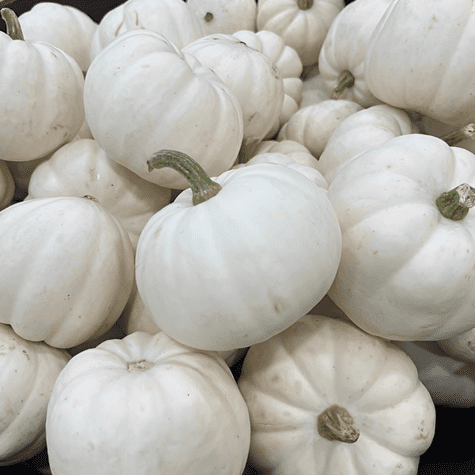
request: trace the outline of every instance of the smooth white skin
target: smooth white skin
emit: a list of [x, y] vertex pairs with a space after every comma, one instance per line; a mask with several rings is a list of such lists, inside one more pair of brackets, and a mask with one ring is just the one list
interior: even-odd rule
[[[265, 475], [294, 475], [382, 474], [416, 475], [419, 457], [430, 445], [435, 433], [435, 408], [429, 393], [419, 380], [415, 365], [405, 353], [385, 340], [370, 335], [351, 324], [336, 318], [308, 314], [286, 330], [264, 342], [251, 347], [246, 355], [238, 385], [249, 408], [251, 427], [250, 462]], [[317, 430], [317, 417], [334, 403], [345, 408], [353, 418], [360, 435], [355, 443], [326, 440]]]
[[475, 184], [475, 160], [472, 152], [456, 147], [450, 147], [438, 138], [415, 133], [397, 137], [357, 156], [342, 165], [328, 189], [328, 196], [337, 214], [343, 235], [342, 260], [336, 277], [328, 295], [356, 324], [369, 333], [393, 340], [440, 340], [474, 327], [475, 301], [475, 215], [472, 210], [463, 220], [453, 221], [442, 216], [434, 202], [441, 194], [463, 183]]
[[175, 201], [154, 215], [148, 222], [139, 239], [136, 257], [136, 277], [138, 290], [145, 306], [158, 326], [178, 341], [201, 349], [224, 350], [246, 347], [263, 340], [286, 328], [306, 313], [323, 298], [334, 278], [340, 258], [341, 238], [337, 219], [324, 191], [300, 173], [285, 166], [263, 163], [228, 171], [215, 179], [223, 188], [216, 196], [201, 204], [192, 207], [190, 190], [183, 191]]

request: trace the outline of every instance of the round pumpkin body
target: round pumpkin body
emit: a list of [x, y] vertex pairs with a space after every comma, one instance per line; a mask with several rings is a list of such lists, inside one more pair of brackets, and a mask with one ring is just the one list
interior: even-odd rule
[[124, 3], [123, 16], [125, 31], [144, 29], [158, 33], [164, 36], [180, 49], [181, 49], [189, 43], [205, 35], [205, 31], [200, 20], [189, 5], [181, 0], [129, 0]]
[[54, 46], [36, 41], [26, 41], [12, 38], [0, 31], [0, 63], [2, 67], [0, 77], [0, 92], [2, 99], [0, 109], [0, 156], [6, 161], [27, 161], [43, 157], [73, 139], [79, 130], [84, 120], [83, 93], [84, 78], [80, 67], [73, 58]]
[[108, 157], [94, 139], [79, 139], [63, 146], [48, 159], [37, 166], [30, 177], [27, 199], [61, 196], [79, 196], [92, 195], [97, 199], [101, 206], [117, 218], [127, 232], [135, 249], [140, 234], [145, 224], [152, 215], [169, 203], [171, 195], [171, 189], [160, 187], [143, 179]]
[[186, 181], [177, 171], [169, 169], [155, 170], [149, 173], [146, 161], [154, 153], [163, 148], [180, 150], [193, 156], [208, 173], [213, 176], [231, 168], [237, 157], [242, 142], [243, 132], [242, 112], [238, 101], [220, 79], [209, 69], [203, 66], [194, 56], [180, 52], [177, 47], [160, 34], [146, 30], [136, 30], [123, 33], [98, 54], [89, 68], [84, 90], [84, 99], [87, 122], [94, 138], [109, 157], [150, 182], [173, 189], [182, 189], [188, 186]]
[[318, 64], [319, 72], [326, 88], [337, 98], [351, 100], [366, 108], [381, 103], [369, 90], [365, 80], [364, 71], [364, 63], [366, 46], [374, 29], [386, 10], [393, 0], [360, 0], [348, 4], [337, 16], [332, 23], [322, 45], [319, 55]]
[[25, 340], [15, 333], [9, 325], [0, 324], [0, 392], [1, 396], [0, 407], [0, 466], [17, 464], [26, 461], [41, 452], [45, 447], [45, 428], [47, 405], [56, 379], [71, 357], [65, 350], [56, 349], [42, 342], [33, 342]]
[[455, 220], [443, 215], [436, 201], [445, 193], [464, 183], [475, 183], [475, 159], [472, 153], [464, 149], [449, 146], [442, 140], [428, 135], [410, 134], [393, 138], [387, 142], [354, 157], [341, 166], [330, 185], [327, 194], [337, 214], [343, 235], [343, 247], [341, 263], [335, 280], [329, 292], [331, 299], [347, 314], [350, 319], [367, 332], [393, 340], [435, 340], [444, 339], [473, 327], [475, 304], [475, 214], [468, 213], [463, 219]]
[[187, 45], [182, 51], [195, 57], [201, 63], [216, 73], [238, 100], [243, 114], [243, 141], [247, 144], [256, 144], [263, 140], [274, 125], [274, 119], [280, 115], [282, 108], [284, 97], [283, 81], [277, 69], [269, 57], [263, 53], [249, 46], [235, 35], [213, 34], [199, 39]]
[[91, 17], [81, 10], [70, 5], [65, 5], [45, 1], [36, 4], [29, 10], [21, 15], [19, 19], [24, 36], [26, 40], [40, 41], [55, 46], [68, 54], [75, 59], [83, 72], [86, 73], [90, 63], [90, 57], [89, 53], [92, 40], [98, 24]]
[[70, 475], [96, 475], [107, 473], [118, 475], [137, 473], [144, 475], [187, 475], [191, 473], [198, 475], [242, 475], [249, 450], [250, 428], [247, 407], [229, 369], [221, 356], [211, 352], [200, 352], [180, 344], [161, 332], [153, 335], [143, 332], [136, 332], [119, 340], [107, 340], [94, 349], [85, 350], [73, 357], [57, 379], [48, 407], [46, 428], [49, 462], [53, 473], [66, 473]]
[[380, 100], [396, 107], [411, 110], [455, 126], [462, 126], [475, 121], [475, 85], [472, 79], [475, 74], [475, 65], [471, 58], [475, 20], [475, 9], [472, 1], [468, 0], [457, 1], [443, 0], [436, 3], [430, 0], [394, 0], [382, 17], [368, 42], [365, 59], [365, 79], [370, 91]]
[[345, 5], [344, 0], [257, 0], [257, 30], [266, 30], [274, 32], [283, 38], [286, 44], [293, 48], [298, 54], [304, 66], [317, 63], [320, 49], [332, 22]]
[[247, 347], [286, 328], [311, 309], [326, 293], [334, 278], [340, 255], [340, 230], [332, 208], [326, 197], [326, 191], [297, 171], [285, 166], [269, 163], [261, 163], [228, 171], [213, 179], [223, 187], [217, 195], [199, 205], [192, 205], [190, 189], [184, 191], [170, 204], [150, 218], [139, 239], [136, 257], [136, 277], [138, 290], [151, 317], [161, 329], [177, 340], [194, 347], [212, 350], [228, 350]]
[[395, 137], [416, 132], [409, 116], [404, 111], [385, 104], [379, 104], [366, 109], [362, 109], [347, 117], [335, 127], [322, 152], [317, 163], [317, 168], [325, 177], [329, 183], [332, 181], [340, 165], [359, 154], [374, 147], [381, 145]]
[[346, 473], [366, 475], [389, 473], [416, 475], [420, 455], [428, 449], [435, 434], [435, 406], [427, 390], [419, 380], [416, 367], [404, 352], [385, 340], [369, 335], [350, 323], [331, 317], [306, 315], [286, 330], [264, 342], [252, 346], [245, 356], [238, 384], [249, 409], [251, 424], [251, 441], [249, 461], [262, 475], [309, 475], [334, 475]]
[[353, 114], [364, 109], [354, 101], [342, 99], [335, 100], [330, 99], [301, 108], [295, 112], [285, 124], [281, 128], [277, 136], [277, 140], [293, 140], [298, 142], [305, 146], [312, 154], [318, 160], [336, 128], [347, 118]]
[[285, 43], [285, 42], [278, 34], [265, 30], [261, 30], [257, 32], [246, 30], [240, 30], [232, 34], [250, 47], [259, 51], [266, 55], [271, 61], [282, 79], [284, 91], [284, 96], [282, 109], [278, 117], [275, 118], [273, 126], [266, 136], [268, 138], [275, 136], [283, 124], [298, 110], [302, 95], [302, 81], [301, 76], [303, 69], [302, 63], [296, 51]]
[[0, 212], [0, 264], [2, 271], [0, 278], [2, 293], [0, 316], [2, 323], [10, 324], [17, 334], [30, 341], [44, 341], [54, 347], [67, 348], [77, 345], [108, 330], [118, 319], [128, 299], [132, 287], [134, 263], [133, 249], [127, 234], [118, 221], [96, 202], [88, 198], [66, 197], [32, 199], [15, 204]]

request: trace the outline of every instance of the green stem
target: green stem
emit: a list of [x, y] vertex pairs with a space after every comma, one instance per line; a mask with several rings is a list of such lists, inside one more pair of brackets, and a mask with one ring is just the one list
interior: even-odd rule
[[331, 98], [334, 99], [338, 99], [342, 95], [345, 90], [350, 88], [354, 86], [355, 82], [355, 77], [349, 70], [345, 70], [340, 73], [337, 86], [333, 90]]
[[469, 139], [475, 139], [475, 123], [471, 123], [460, 129], [445, 135], [440, 138], [445, 141], [449, 146], [453, 146], [462, 141]]
[[184, 153], [178, 151], [163, 149], [154, 154], [147, 162], [149, 172], [159, 168], [169, 167], [180, 173], [187, 181], [190, 185], [193, 197], [192, 200], [194, 205], [204, 202], [216, 195], [221, 189], [221, 185], [211, 180], [202, 167], [193, 159]]
[[24, 38], [18, 18], [16, 14], [9, 8], [2, 8], [0, 11], [2, 17], [6, 24], [6, 33], [14, 40], [24, 40]]
[[449, 191], [441, 194], [436, 200], [436, 204], [441, 214], [448, 219], [457, 220], [463, 219], [468, 213], [471, 207], [475, 206], [475, 189], [468, 184], [464, 183]]
[[348, 443], [355, 443], [359, 437], [359, 430], [354, 425], [354, 419], [344, 407], [334, 404], [320, 414], [317, 419], [317, 430], [320, 435], [330, 441], [338, 441]]

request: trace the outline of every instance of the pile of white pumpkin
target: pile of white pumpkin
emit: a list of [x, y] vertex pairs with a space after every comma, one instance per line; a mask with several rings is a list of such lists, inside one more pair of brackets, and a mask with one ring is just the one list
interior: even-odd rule
[[[5, 6], [1, 11], [9, 30], [0, 39], [0, 466], [24, 462], [47, 448], [50, 474], [59, 475], [237, 475], [253, 473], [279, 475], [416, 474], [420, 456], [429, 448], [435, 433], [435, 403], [467, 408], [475, 404], [475, 383], [456, 370], [463, 364], [466, 374], [475, 374], [475, 247], [474, 188], [475, 62], [471, 53], [470, 31], [475, 25], [475, 12], [467, 0], [356, 0], [346, 6], [343, 0], [128, 0], [107, 13], [99, 23], [73, 7], [43, 1], [18, 18]], [[242, 372], [235, 378], [229, 367], [242, 360]]]

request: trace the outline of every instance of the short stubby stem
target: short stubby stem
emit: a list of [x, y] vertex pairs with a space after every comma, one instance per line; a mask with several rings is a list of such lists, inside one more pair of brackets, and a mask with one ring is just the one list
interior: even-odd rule
[[7, 35], [14, 40], [25, 40], [21, 28], [20, 23], [16, 14], [9, 8], [1, 8], [0, 13], [6, 24], [6, 31]]
[[317, 429], [319, 434], [324, 438], [331, 441], [338, 441], [348, 443], [353, 443], [357, 441], [360, 433], [358, 428], [354, 427], [354, 419], [344, 407], [334, 404], [322, 412], [317, 419]]
[[148, 370], [155, 366], [155, 363], [149, 361], [144, 359], [140, 360], [139, 360], [132, 362], [128, 362], [127, 365], [127, 370], [130, 372], [143, 372]]
[[202, 203], [217, 195], [221, 189], [221, 185], [213, 181], [196, 161], [184, 153], [178, 151], [163, 149], [154, 154], [147, 162], [149, 172], [159, 168], [169, 167], [180, 173], [189, 183], [192, 191], [194, 205]]
[[297, 0], [297, 5], [299, 9], [304, 11], [309, 9], [313, 6], [314, 0]]
[[441, 194], [436, 200], [436, 205], [442, 215], [446, 218], [453, 220], [461, 220], [467, 215], [471, 207], [475, 206], [475, 188], [472, 188], [469, 184], [464, 183], [449, 191]]
[[454, 146], [458, 143], [468, 139], [475, 139], [475, 123], [470, 123], [463, 127], [462, 128], [440, 137], [443, 140], [450, 146]]
[[345, 70], [340, 73], [337, 86], [333, 89], [331, 97], [332, 99], [336, 99], [340, 98], [345, 91], [355, 85], [355, 77], [349, 70]]

